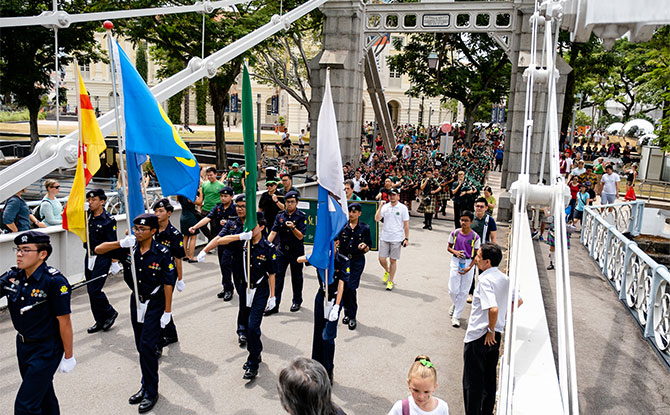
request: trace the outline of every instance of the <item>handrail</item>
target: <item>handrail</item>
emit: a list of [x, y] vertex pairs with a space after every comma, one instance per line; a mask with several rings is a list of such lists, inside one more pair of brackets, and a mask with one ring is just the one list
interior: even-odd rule
[[[644, 202], [637, 201], [592, 207], [585, 206], [581, 241], [602, 273], [641, 327], [644, 337], [651, 339], [651, 343], [666, 364], [670, 366], [670, 273], [664, 265], [659, 264], [640, 248], [635, 241], [628, 239], [621, 230], [622, 227], [627, 230], [637, 227], [637, 235], [642, 221]], [[611, 223], [612, 216], [603, 216], [613, 211], [625, 209], [631, 206], [638, 209], [637, 214], [629, 215], [627, 225], [620, 220]]]

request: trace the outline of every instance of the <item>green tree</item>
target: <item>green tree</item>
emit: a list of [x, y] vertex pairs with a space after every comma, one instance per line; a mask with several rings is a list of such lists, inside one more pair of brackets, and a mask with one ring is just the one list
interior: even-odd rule
[[[53, 89], [53, 82], [51, 78], [54, 68], [55, 53], [54, 48], [54, 31], [41, 26], [31, 26], [27, 27], [12, 27], [0, 29], [0, 95], [9, 96], [19, 105], [28, 108], [31, 140], [31, 146], [35, 146], [39, 140], [38, 119], [41, 103], [41, 97]], [[67, 29], [58, 31], [60, 65], [65, 67], [75, 58], [82, 64], [100, 60], [103, 56], [94, 37], [96, 29], [99, 29], [99, 22], [73, 24]], [[0, 17], [33, 16], [52, 9], [53, 1], [2, 0], [0, 4]], [[88, 0], [71, 0], [66, 2], [60, 2], [60, 9], [72, 13], [81, 13], [91, 11]]]
[[197, 125], [207, 125], [207, 114], [206, 110], [207, 102], [208, 90], [207, 81], [208, 80], [204, 79], [196, 84], [196, 101]]
[[[511, 66], [504, 51], [487, 34], [469, 33], [438, 33], [436, 34], [412, 34], [404, 47], [400, 41], [393, 46], [402, 52], [387, 58], [390, 68], [408, 75], [412, 85], [406, 94], [415, 97], [423, 96], [440, 97], [442, 102], [452, 99], [461, 102], [464, 108], [466, 125], [466, 137], [469, 141], [478, 109], [487, 103], [490, 112], [490, 103], [499, 103], [509, 92]], [[430, 69], [428, 65], [428, 57], [433, 50], [438, 54], [438, 61], [436, 69]]]
[[[202, 56], [202, 14], [188, 13], [125, 20], [120, 23], [122, 33], [135, 41], [145, 40], [171, 60], [181, 62], [185, 66], [192, 58]], [[236, 5], [234, 11], [218, 9], [205, 16], [204, 52], [206, 56], [241, 38], [269, 21], [272, 15], [279, 12], [280, 3], [254, 0], [248, 3]], [[224, 126], [224, 109], [228, 101], [229, 90], [240, 73], [244, 57], [254, 58], [250, 52], [246, 52], [219, 68], [216, 75], [210, 79], [208, 83], [215, 124], [215, 136], [217, 155], [217, 168], [224, 169], [228, 168]], [[115, 8], [123, 7], [127, 8], [154, 7], [166, 5], [192, 4], [192, 0], [137, 0], [129, 1], [115, 0], [109, 3], [105, 3], [104, 7]], [[287, 10], [305, 1], [283, 1], [284, 10]]]
[[147, 49], [146, 42], [140, 41], [137, 46], [135, 64], [136, 69], [141, 77], [146, 83], [148, 80], [148, 72]]

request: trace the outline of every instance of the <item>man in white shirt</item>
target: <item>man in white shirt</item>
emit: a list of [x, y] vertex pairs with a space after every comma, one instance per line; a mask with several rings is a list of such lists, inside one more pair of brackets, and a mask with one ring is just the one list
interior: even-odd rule
[[360, 193], [363, 191], [367, 191], [368, 187], [367, 183], [364, 178], [363, 180], [361, 169], [357, 169], [355, 172], [355, 176], [352, 180], [354, 185], [353, 188], [354, 192], [360, 197]]
[[586, 172], [585, 164], [584, 160], [580, 160], [576, 162], [577, 166], [577, 167], [573, 168], [570, 173], [567, 180], [567, 183], [571, 183], [570, 182], [573, 177], [578, 177], [582, 174]]
[[566, 167], [566, 171], [569, 172], [572, 170], [573, 166], [573, 160], [569, 152], [566, 151], [565, 153]]
[[[476, 263], [481, 272], [474, 294], [471, 313], [464, 341], [463, 397], [466, 414], [492, 414], [495, 403], [497, 383], [497, 368], [501, 338], [505, 325], [508, 301], [509, 278], [497, 268], [502, 259], [502, 252], [499, 246], [488, 243], [481, 246], [475, 258]], [[521, 298], [517, 306], [522, 306]]]
[[620, 181], [620, 177], [617, 173], [613, 173], [613, 168], [611, 164], [610, 164], [605, 167], [605, 174], [602, 175], [601, 180], [601, 204], [610, 204], [615, 203], [618, 192], [618, 182]]
[[[399, 192], [396, 188], [392, 188], [388, 191], [389, 199], [389, 204], [382, 200], [375, 214], [375, 221], [384, 223], [383, 224], [379, 239], [379, 261], [385, 272], [383, 279], [387, 290], [392, 290], [394, 285], [394, 278], [397, 266], [397, 261], [400, 257], [401, 247], [406, 247], [409, 243], [408, 239], [409, 233], [409, 213], [407, 207], [403, 204], [399, 202]], [[386, 262], [388, 257], [390, 260], [390, 264]]]

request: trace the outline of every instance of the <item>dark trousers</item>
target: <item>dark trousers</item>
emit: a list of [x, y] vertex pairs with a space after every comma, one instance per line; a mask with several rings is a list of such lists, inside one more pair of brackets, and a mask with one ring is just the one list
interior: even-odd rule
[[16, 344], [18, 361], [22, 382], [15, 400], [15, 415], [32, 414], [43, 414], [47, 415], [60, 414], [59, 406], [53, 385], [53, 377], [60, 363], [63, 353], [63, 346], [59, 337], [44, 342], [29, 344], [20, 343], [17, 336]]
[[304, 254], [303, 252], [296, 254], [280, 252], [277, 259], [278, 264], [277, 268], [275, 293], [277, 309], [279, 307], [283, 290], [285, 277], [287, 269], [290, 265], [293, 296], [292, 301], [297, 304], [301, 304], [303, 300], [302, 296], [303, 284], [303, 264], [296, 261], [298, 257]]
[[462, 211], [466, 209], [465, 204], [462, 202], [454, 200], [453, 210], [454, 214], [454, 220], [455, 228], [457, 229], [461, 227], [460, 222], [460, 216]]
[[324, 318], [324, 295], [322, 291], [318, 290], [315, 300], [314, 315], [314, 326], [312, 352], [312, 358], [322, 364], [327, 371], [331, 373], [334, 367], [334, 360], [335, 346], [334, 341], [328, 341], [323, 339], [323, 331], [329, 319]]
[[[115, 313], [115, 309], [110, 304], [106, 295], [102, 290], [106, 281], [106, 277], [102, 277], [86, 285], [93, 316], [96, 322], [102, 324]], [[88, 269], [88, 256], [85, 256], [85, 279], [88, 281], [108, 273], [111, 265], [111, 259], [98, 255], [96, 258], [94, 266], [92, 271]]]
[[501, 172], [502, 170], [503, 159], [496, 159], [495, 161], [495, 165], [493, 170], [495, 171], [497, 170]]
[[232, 292], [234, 289], [232, 278], [233, 270], [233, 258], [229, 250], [228, 250], [220, 246], [216, 248], [219, 261], [220, 269], [222, 277], [222, 282], [223, 290], [227, 292]]
[[463, 391], [464, 396], [465, 412], [468, 415], [484, 415], [493, 414], [497, 384], [496, 381], [497, 377], [497, 367], [499, 356], [499, 350], [501, 339], [501, 333], [496, 332], [495, 337], [496, 343], [492, 346], [484, 345], [485, 335], [469, 343], [465, 343], [464, 350]]
[[130, 301], [131, 322], [133, 329], [136, 347], [139, 353], [139, 359], [142, 375], [141, 385], [144, 392], [144, 397], [154, 399], [158, 394], [158, 361], [157, 350], [161, 332], [160, 319], [165, 309], [165, 298], [161, 289], [159, 292], [150, 299], [144, 319], [144, 323], [138, 323], [134, 294], [131, 294]]
[[349, 283], [345, 284], [345, 288], [342, 300], [344, 312], [344, 315], [355, 321], [358, 307], [357, 302], [357, 289], [359, 286], [362, 273], [365, 267], [365, 256], [363, 255], [350, 258], [350, 272]]
[[269, 296], [269, 286], [267, 282], [263, 282], [256, 290], [251, 307], [246, 307], [246, 284], [244, 287], [240, 286], [238, 291], [240, 303], [238, 314], [238, 334], [245, 334], [247, 338], [247, 349], [249, 354], [247, 359], [248, 367], [253, 370], [257, 370], [261, 360], [261, 353], [263, 348], [261, 340], [261, 324], [264, 312]]
[[[214, 237], [218, 235], [212, 233], [212, 231], [210, 227], [211, 226], [211, 222], [207, 224], [206, 224], [200, 228], [199, 227], [200, 230], [207, 239], [209, 242]], [[201, 210], [201, 218], [203, 218], [207, 216], [210, 212], [210, 211]]]

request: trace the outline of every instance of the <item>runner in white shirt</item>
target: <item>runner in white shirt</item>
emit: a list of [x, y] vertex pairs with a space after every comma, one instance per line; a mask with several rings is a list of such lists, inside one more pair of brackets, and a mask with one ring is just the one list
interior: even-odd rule
[[[399, 191], [393, 188], [388, 191], [390, 202], [380, 201], [380, 204], [375, 214], [375, 221], [384, 223], [383, 224], [379, 239], [379, 261], [381, 265], [385, 270], [383, 281], [386, 285], [387, 290], [392, 290], [394, 285], [394, 278], [397, 266], [397, 261], [400, 257], [401, 247], [406, 247], [409, 242], [409, 213], [407, 207], [403, 204], [399, 203]], [[386, 261], [390, 257], [390, 264]]]

